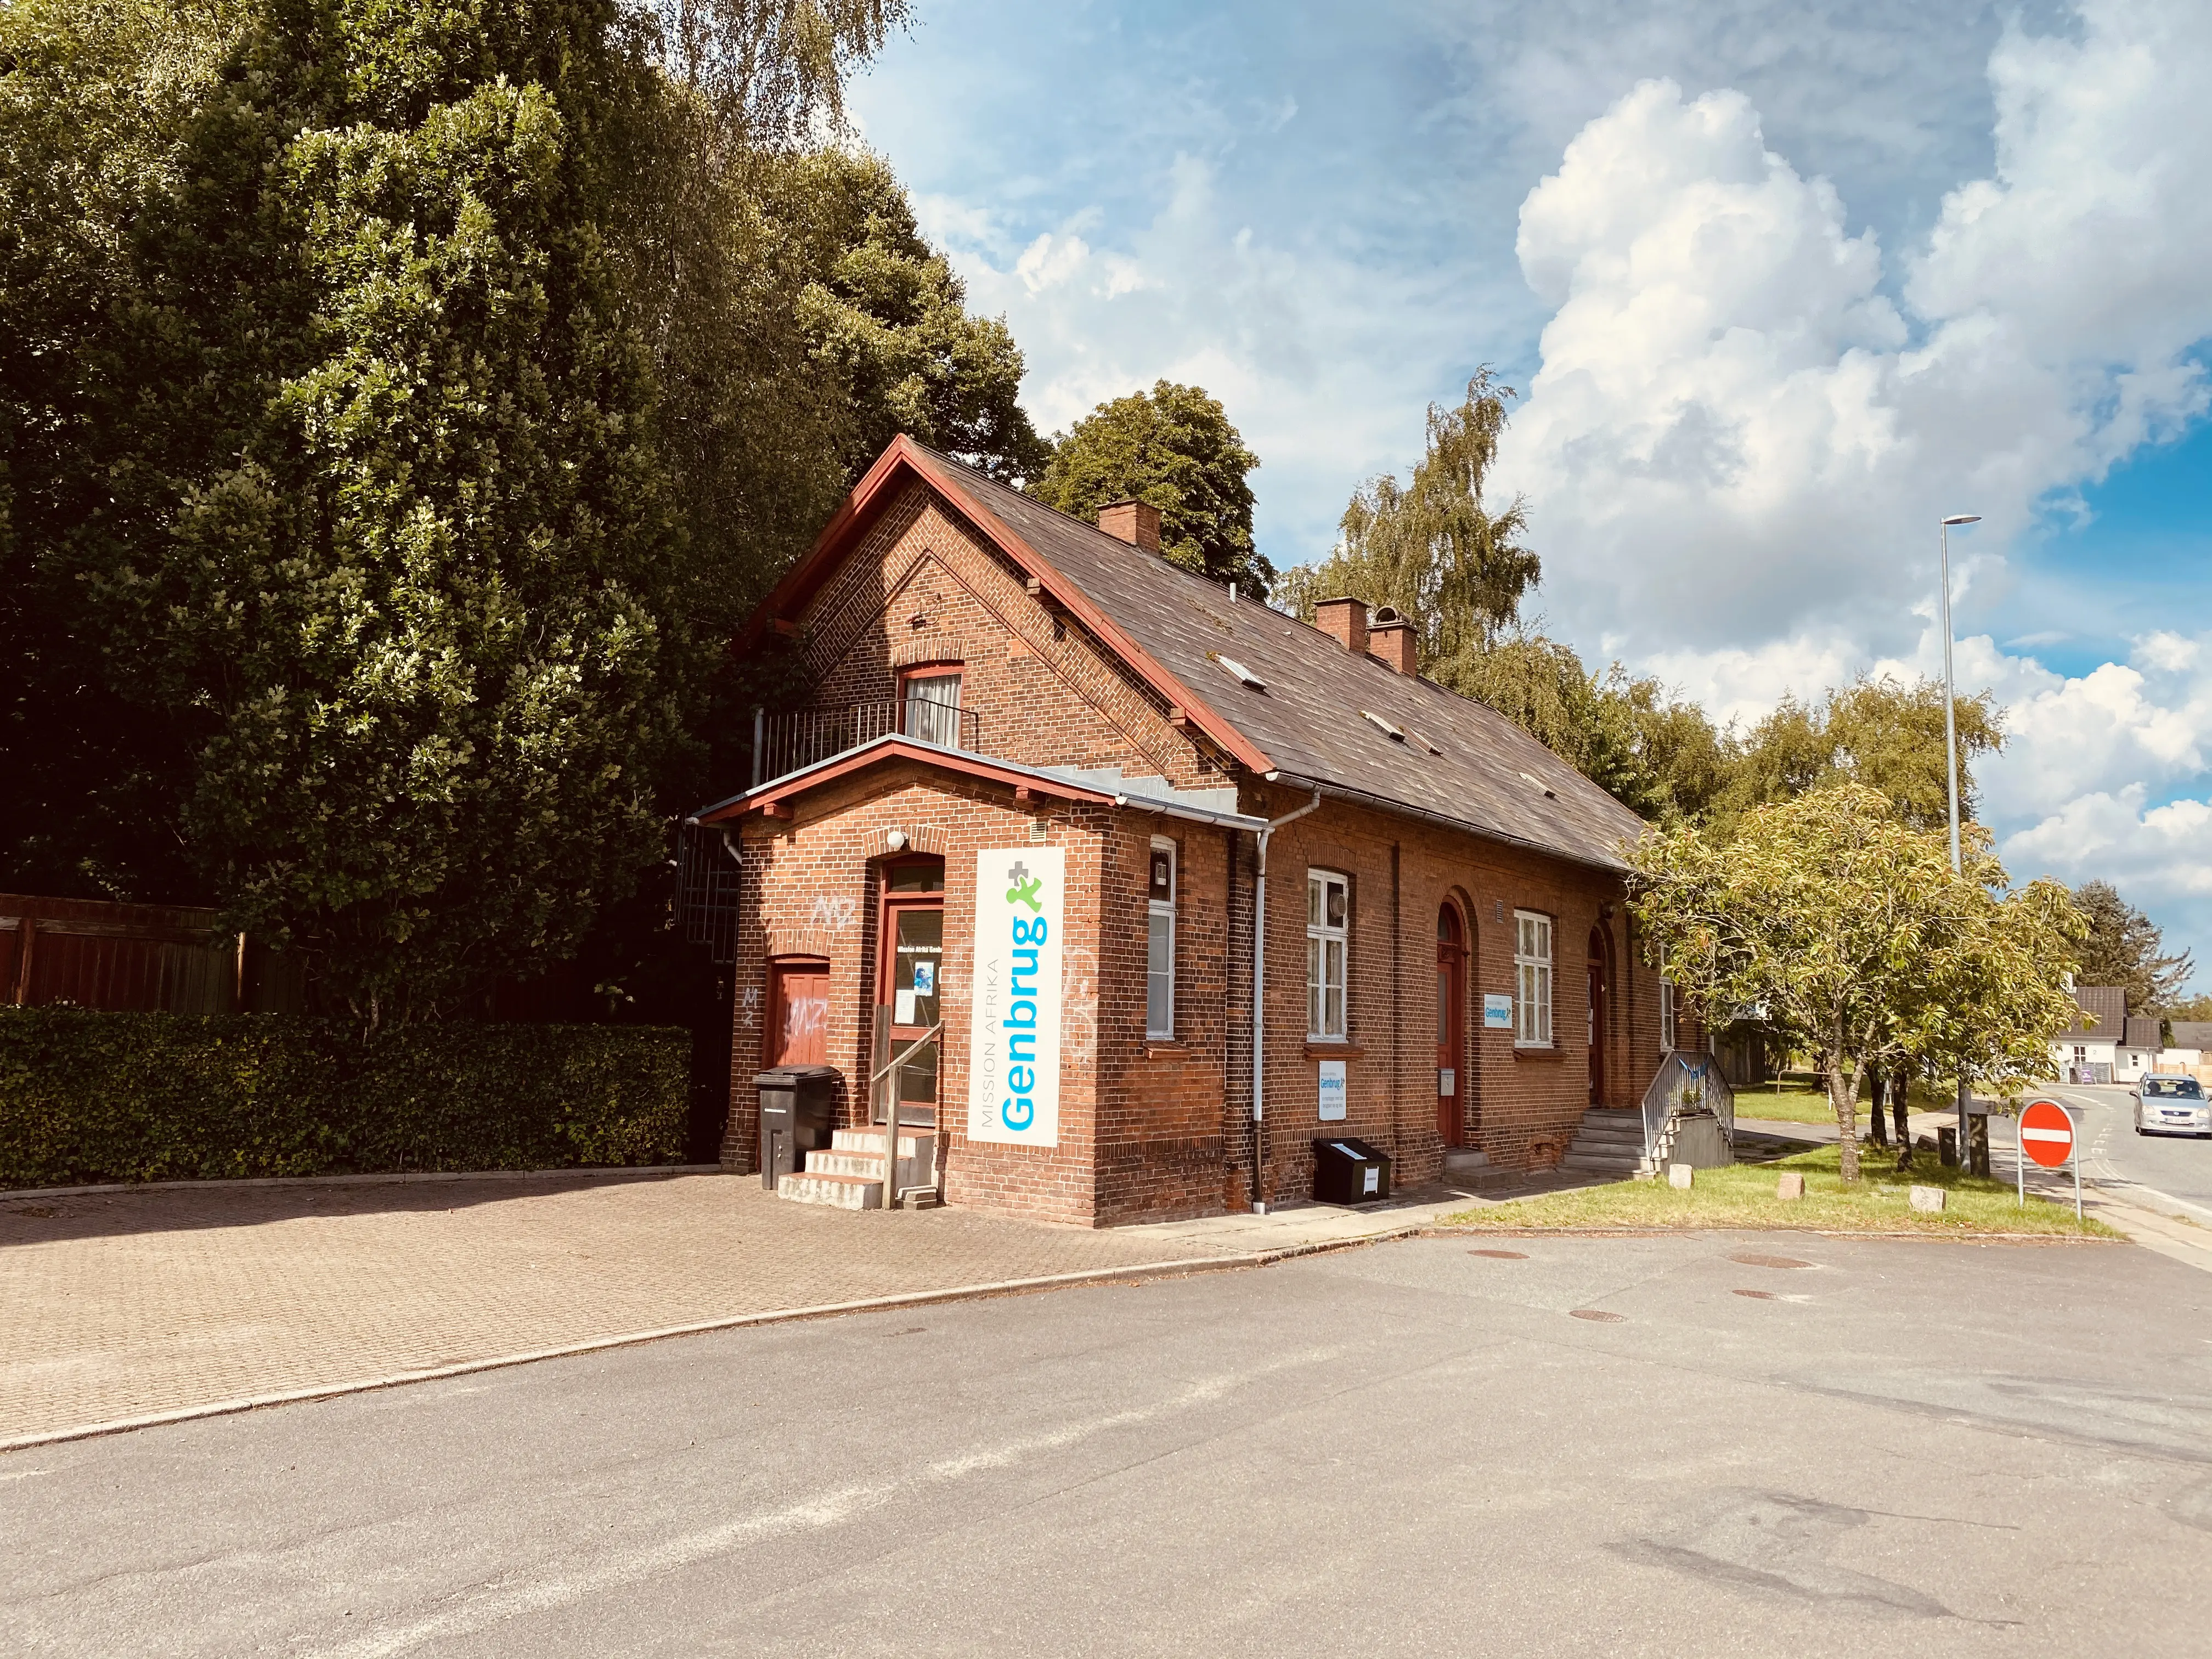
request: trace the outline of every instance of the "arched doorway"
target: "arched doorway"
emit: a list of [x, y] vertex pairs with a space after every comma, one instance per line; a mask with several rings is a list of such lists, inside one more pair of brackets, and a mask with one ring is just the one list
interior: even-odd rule
[[1463, 927], [1456, 907], [1448, 900], [1440, 906], [1437, 921], [1437, 1125], [1441, 1140], [1447, 1148], [1462, 1146], [1465, 1140], [1465, 1061], [1464, 1021], [1467, 954]]
[[1589, 1012], [1588, 1060], [1589, 1063], [1589, 1103], [1593, 1107], [1605, 1104], [1606, 1053], [1605, 1036], [1608, 1013], [1607, 943], [1601, 927], [1594, 927], [1589, 935], [1588, 957]]

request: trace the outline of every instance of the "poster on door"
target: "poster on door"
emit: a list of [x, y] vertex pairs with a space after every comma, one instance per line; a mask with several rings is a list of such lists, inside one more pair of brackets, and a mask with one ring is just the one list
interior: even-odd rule
[[1059, 847], [1033, 846], [979, 851], [976, 866], [975, 953], [970, 1012], [969, 1137], [974, 1140], [1050, 1147], [1057, 1145], [1058, 1090], [1061, 1061], [1062, 937], [1065, 854]]

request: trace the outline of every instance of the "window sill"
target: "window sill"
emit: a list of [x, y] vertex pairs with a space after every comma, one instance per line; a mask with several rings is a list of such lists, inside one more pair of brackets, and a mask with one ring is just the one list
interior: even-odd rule
[[1513, 1051], [1516, 1060], [1529, 1060], [1541, 1062], [1562, 1062], [1565, 1058], [1565, 1051], [1556, 1045], [1544, 1047], [1522, 1046], [1516, 1045]]
[[1190, 1053], [1188, 1045], [1181, 1041], [1169, 1038], [1148, 1036], [1145, 1041], [1145, 1050], [1147, 1057], [1182, 1057]]
[[1317, 1040], [1309, 1038], [1304, 1044], [1305, 1057], [1310, 1059], [1358, 1059], [1364, 1057], [1366, 1051], [1364, 1046], [1337, 1040]]

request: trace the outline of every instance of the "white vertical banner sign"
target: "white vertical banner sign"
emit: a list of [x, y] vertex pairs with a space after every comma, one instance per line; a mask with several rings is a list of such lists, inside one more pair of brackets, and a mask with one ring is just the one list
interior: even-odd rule
[[1058, 1085], [1062, 1058], [1062, 939], [1065, 853], [1060, 847], [1034, 845], [977, 853], [970, 1027], [969, 1138], [974, 1140], [1044, 1146], [1058, 1145]]

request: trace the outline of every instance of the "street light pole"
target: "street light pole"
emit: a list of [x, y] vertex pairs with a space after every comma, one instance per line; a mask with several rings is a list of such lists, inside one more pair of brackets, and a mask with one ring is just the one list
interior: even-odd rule
[[[1963, 874], [1960, 817], [1958, 749], [1955, 724], [1953, 642], [1948, 551], [1948, 529], [1978, 522], [1980, 514], [1956, 514], [1942, 518], [1939, 530], [1941, 556], [1940, 611], [1943, 638], [1942, 643], [1947, 753], [1949, 853], [1955, 878]], [[1970, 1089], [1968, 1080], [1962, 1071], [1957, 1085], [1957, 1147], [1960, 1169], [1971, 1171], [1969, 1124]]]

